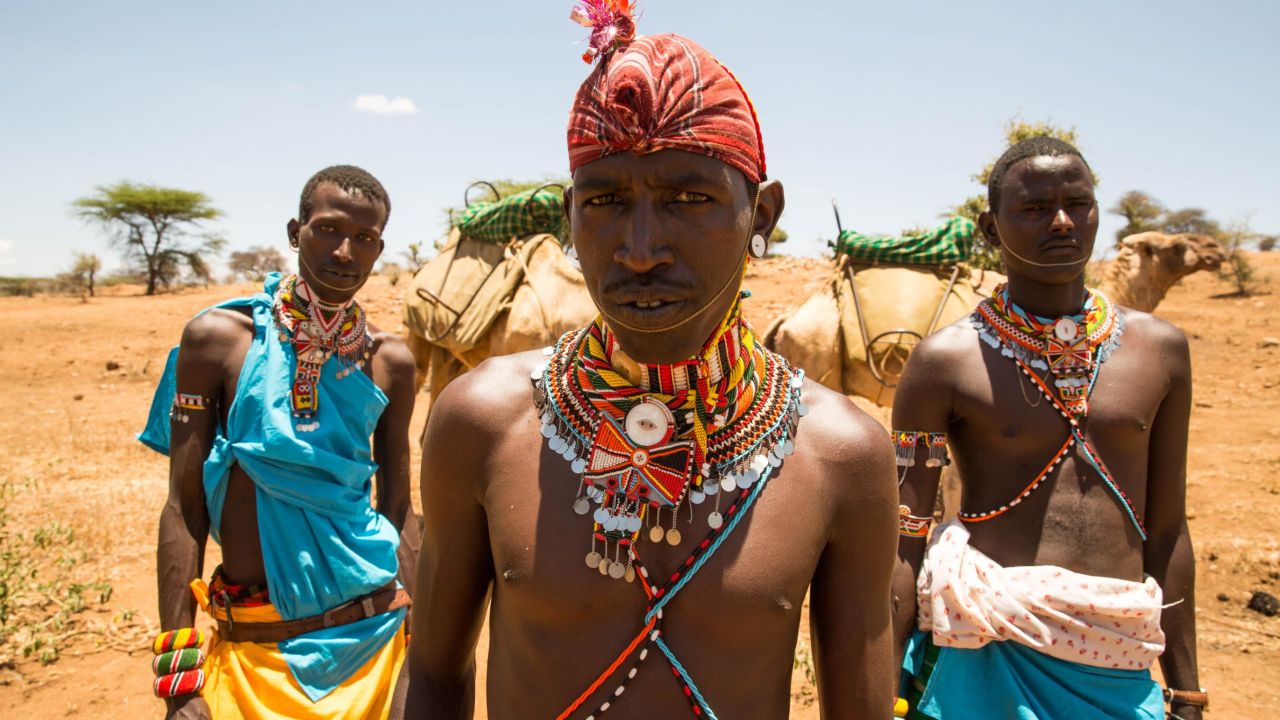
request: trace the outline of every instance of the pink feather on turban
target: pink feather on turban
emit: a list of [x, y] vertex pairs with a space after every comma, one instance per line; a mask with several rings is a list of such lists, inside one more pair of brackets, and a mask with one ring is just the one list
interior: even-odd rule
[[[592, 35], [592, 45], [583, 59], [598, 57], [601, 61], [578, 90], [571, 112], [567, 134], [570, 170], [623, 150], [644, 154], [666, 149], [676, 149], [712, 157], [741, 170], [750, 182], [759, 183], [767, 176], [762, 138], [754, 106], [735, 76], [702, 47], [685, 38], [671, 34], [631, 38], [635, 27], [628, 14], [607, 17], [611, 25], [597, 26]], [[588, 14], [575, 10], [575, 17], [580, 23]], [[605, 36], [605, 42], [597, 42], [598, 36]]]

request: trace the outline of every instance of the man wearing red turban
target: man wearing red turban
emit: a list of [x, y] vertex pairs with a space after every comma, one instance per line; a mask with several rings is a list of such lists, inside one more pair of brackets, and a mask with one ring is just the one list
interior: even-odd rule
[[894, 696], [889, 581], [894, 563], [896, 498], [892, 453], [884, 430], [845, 398], [814, 383], [760, 343], [743, 317], [741, 284], [749, 256], [760, 257], [785, 205], [782, 185], [766, 178], [763, 145], [753, 105], [735, 77], [699, 45], [675, 35], [636, 38], [628, 0], [589, 0], [573, 16], [593, 29], [586, 60], [599, 62], [578, 92], [567, 129], [573, 184], [564, 202], [584, 278], [600, 317], [544, 351], [491, 359], [451, 384], [434, 407], [425, 436], [421, 479], [426, 522], [405, 691], [408, 717], [470, 717], [474, 700], [475, 648], [487, 611], [489, 634], [487, 711], [490, 718], [646, 717], [786, 718], [789, 712], [792, 665], [806, 592], [819, 697], [824, 718], [886, 718]]

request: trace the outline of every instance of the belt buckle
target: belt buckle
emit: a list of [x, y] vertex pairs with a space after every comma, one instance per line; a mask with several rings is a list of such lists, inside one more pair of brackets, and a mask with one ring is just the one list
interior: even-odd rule
[[220, 605], [226, 614], [226, 620], [228, 628], [228, 641], [234, 642], [234, 621], [231, 602], [229, 594], [224, 590], [215, 594], [213, 599], [215, 607]]
[[366, 596], [361, 599], [361, 605], [365, 614], [365, 618], [373, 617], [376, 613], [372, 596]]

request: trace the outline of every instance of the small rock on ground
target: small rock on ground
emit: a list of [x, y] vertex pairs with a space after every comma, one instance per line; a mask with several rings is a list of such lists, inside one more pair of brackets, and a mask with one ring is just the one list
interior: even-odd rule
[[1269, 617], [1273, 617], [1280, 613], [1280, 600], [1269, 593], [1261, 591], [1255, 591], [1252, 596], [1247, 606], [1250, 609], [1263, 614]]

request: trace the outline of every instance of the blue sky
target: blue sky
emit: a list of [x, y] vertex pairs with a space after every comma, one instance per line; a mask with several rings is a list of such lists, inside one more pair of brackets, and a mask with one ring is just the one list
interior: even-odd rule
[[[534, 178], [565, 171], [564, 129], [572, 94], [589, 69], [579, 58], [586, 31], [567, 20], [570, 1], [472, 2], [38, 2], [3, 0], [0, 17], [0, 275], [44, 275], [67, 269], [73, 251], [96, 252], [113, 265], [117, 259], [101, 231], [70, 216], [69, 203], [100, 184], [126, 179], [206, 192], [227, 215], [213, 227], [236, 248], [285, 244], [284, 228], [307, 176], [330, 163], [366, 166], [388, 186], [394, 208], [386, 236], [389, 254], [443, 234], [441, 207], [457, 203], [471, 179]], [[969, 177], [1003, 149], [1001, 129], [1014, 116], [1076, 127], [1082, 149], [1101, 178], [1098, 197], [1105, 208], [1127, 189], [1144, 189], [1172, 207], [1198, 205], [1220, 220], [1248, 219], [1259, 232], [1280, 233], [1280, 49], [1272, 33], [1280, 24], [1280, 2], [900, 2], [894, 3], [641, 0], [640, 33], [681, 32], [709, 48], [739, 76], [759, 108], [771, 174], [787, 187], [788, 253], [818, 254], [835, 231], [829, 203], [838, 200], [845, 226], [875, 233], [935, 222], [943, 210], [979, 190]], [[1120, 221], [1107, 214], [1098, 245], [1105, 248]]]

